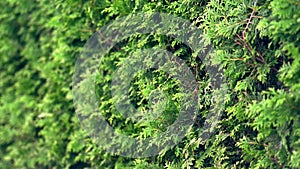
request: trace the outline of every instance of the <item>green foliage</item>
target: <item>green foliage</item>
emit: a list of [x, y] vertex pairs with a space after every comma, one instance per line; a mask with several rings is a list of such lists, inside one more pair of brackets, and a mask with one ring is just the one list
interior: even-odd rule
[[[133, 1], [82, 0], [78, 1], [44, 0], [2, 0], [0, 4], [2, 8], [0, 12], [0, 74], [0, 168], [156, 168], [176, 169], [181, 168], [300, 168], [300, 29], [300, 0], [223, 0], [215, 0], [144, 1], [139, 0]], [[199, 99], [200, 105], [195, 124], [180, 143], [171, 149], [151, 158], [132, 159], [110, 154], [97, 145], [82, 128], [74, 110], [72, 90], [72, 77], [76, 60], [85, 43], [95, 31], [117, 18], [139, 12], [163, 12], [176, 15], [188, 20], [201, 29], [210, 40], [214, 48], [211, 61], [222, 66], [228, 87], [228, 91], [224, 98], [226, 104], [220, 121], [212, 136], [204, 144], [199, 136], [204, 118], [208, 117], [212, 94], [209, 77], [202, 62], [194, 58], [191, 49], [175, 39], [163, 35], [149, 34], [132, 36], [117, 44], [105, 57], [99, 69], [105, 72], [97, 77], [96, 83], [101, 112], [115, 129], [132, 137], [151, 137], [162, 131], [177, 118], [183, 96], [178, 87], [178, 82], [164, 72], [155, 70], [140, 72], [132, 79], [129, 93], [131, 101], [142, 112], [151, 109], [151, 94], [159, 90], [164, 92], [165, 100], [154, 108], [163, 114], [158, 118], [155, 114], [141, 123], [133, 123], [117, 112], [113, 104], [120, 98], [112, 98], [110, 92], [111, 73], [119, 66], [126, 63], [124, 58], [140, 49], [157, 48], [165, 49], [184, 60], [194, 73], [199, 86]]]

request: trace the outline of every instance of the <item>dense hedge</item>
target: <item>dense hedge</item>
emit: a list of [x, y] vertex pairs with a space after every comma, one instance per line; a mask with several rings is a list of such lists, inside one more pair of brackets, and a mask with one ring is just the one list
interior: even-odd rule
[[[119, 0], [110, 1], [82, 0], [78, 1], [72, 0], [63, 1], [57, 0], [2, 0], [0, 14], [0, 62], [1, 66], [0, 101], [0, 168], [171, 168], [300, 168], [300, 24], [300, 0], [222, 0], [139, 1]], [[209, 139], [203, 145], [197, 134], [199, 127], [196, 123], [201, 123], [206, 115], [210, 105], [210, 92], [203, 92], [200, 98], [202, 105], [201, 110], [193, 128], [180, 143], [170, 150], [154, 157], [133, 159], [110, 154], [97, 145], [81, 127], [73, 106], [72, 81], [76, 59], [85, 43], [94, 32], [114, 19], [140, 12], [162, 12], [175, 15], [188, 20], [204, 32], [214, 47], [213, 62], [222, 66], [228, 90], [225, 96], [226, 105], [217, 128]], [[176, 81], [169, 80], [163, 72], [155, 71], [138, 75], [134, 80], [131, 95], [132, 101], [137, 107], [148, 108], [149, 91], [158, 88], [167, 92], [168, 105], [161, 119], [141, 126], [128, 122], [117, 114], [111, 103], [113, 99], [103, 94], [98, 99], [107, 101], [100, 105], [108, 120], [116, 129], [138, 137], [154, 135], [156, 131], [161, 130], [174, 121], [180, 100], [180, 95], [176, 95]], [[109, 73], [116, 68], [116, 63], [127, 55], [141, 48], [163, 47], [183, 59], [195, 72], [201, 90], [209, 90], [209, 77], [205, 72], [201, 62], [193, 58], [190, 49], [174, 39], [162, 35], [149, 34], [133, 36], [118, 45], [118, 50], [111, 50], [101, 68]], [[109, 79], [96, 81], [100, 90], [107, 91]]]

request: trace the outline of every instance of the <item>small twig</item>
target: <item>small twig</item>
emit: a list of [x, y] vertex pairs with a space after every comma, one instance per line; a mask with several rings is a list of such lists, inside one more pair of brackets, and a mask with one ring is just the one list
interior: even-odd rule
[[238, 41], [234, 39], [233, 39], [237, 45], [244, 47], [243, 46], [239, 41]]
[[228, 60], [233, 61], [244, 61], [244, 63], [252, 67], [255, 66], [255, 65], [246, 61], [245, 62], [245, 58], [236, 58], [232, 59], [228, 59]]
[[[244, 29], [241, 34], [242, 35], [236, 34], [236, 35], [238, 39], [239, 40], [235, 40], [234, 38], [235, 44], [236, 44], [240, 46], [244, 47], [252, 54], [253, 49], [252, 48], [246, 40], [246, 34], [250, 27], [250, 26], [253, 22], [252, 23], [253, 18], [261, 18], [261, 16], [256, 16], [254, 13], [258, 11], [253, 7], [248, 7], [253, 10], [252, 11], [250, 14], [250, 17], [247, 19], [242, 21], [242, 22], [247, 21], [246, 25]], [[254, 58], [263, 64], [266, 64], [266, 62], [262, 54], [259, 52], [255, 50], [253, 51], [259, 56]], [[257, 0], [254, 2], [254, 6], [256, 6], [257, 2]]]
[[[98, 33], [103, 40], [107, 41], [108, 40], [108, 44], [111, 45], [113, 45], [112, 41], [111, 40], [111, 39], [107, 39], [100, 30], [99, 32], [98, 30]], [[116, 46], [113, 46], [113, 48], [115, 48], [118, 52], [120, 49], [120, 48]]]
[[254, 15], [256, 11], [254, 8], [250, 7], [251, 10], [252, 8], [252, 12], [250, 14], [250, 18], [247, 19], [247, 21], [248, 21], [244, 30], [242, 33], [243, 39], [246, 39], [246, 34], [245, 36], [247, 29], [248, 31], [250, 24], [253, 22], [251, 22], [253, 18], [255, 15]]
[[249, 52], [252, 52], [252, 49], [244, 37], [243, 35], [242, 37], [238, 34], [236, 34], [236, 35], [243, 44], [244, 45], [242, 46], [247, 48]]
[[92, 0], [90, 0], [90, 4], [93, 9], [94, 7], [94, 1]]

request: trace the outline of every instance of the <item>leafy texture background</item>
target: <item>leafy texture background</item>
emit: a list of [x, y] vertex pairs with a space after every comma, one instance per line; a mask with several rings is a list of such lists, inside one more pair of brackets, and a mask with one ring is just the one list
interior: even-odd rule
[[[259, 1], [245, 0], [202, 0], [157, 1], [127, 0], [123, 1], [69, 0], [1, 0], [0, 5], [0, 90], [0, 168], [152, 168], [300, 168], [300, 44], [300, 0], [263, 0]], [[207, 35], [215, 49], [211, 61], [222, 66], [229, 92], [224, 96], [226, 104], [221, 120], [213, 135], [205, 144], [201, 143], [198, 133], [211, 105], [210, 78], [204, 70], [204, 65], [193, 57], [191, 50], [180, 42], [166, 36], [153, 34], [133, 36], [118, 44], [108, 54], [100, 68], [110, 74], [127, 55], [139, 49], [157, 47], [165, 48], [188, 63], [199, 84], [199, 95], [201, 106], [194, 126], [177, 146], [155, 157], [134, 159], [109, 154], [96, 144], [81, 127], [74, 110], [72, 92], [72, 77], [76, 60], [84, 44], [95, 31], [114, 19], [139, 12], [162, 12], [175, 15], [188, 20], [201, 29]], [[135, 137], [151, 137], [175, 120], [181, 97], [176, 89], [177, 83], [174, 79], [169, 79], [163, 72], [154, 71], [140, 74], [133, 79], [130, 94], [132, 103], [141, 109], [149, 107], [149, 95], [152, 89], [158, 88], [167, 92], [167, 103], [160, 119], [150, 123], [135, 124], [125, 119], [117, 113], [112, 105], [113, 100], [109, 94], [109, 76], [105, 79], [99, 77], [96, 82], [101, 92], [98, 100], [106, 100], [99, 107], [109, 122], [115, 129]]]

